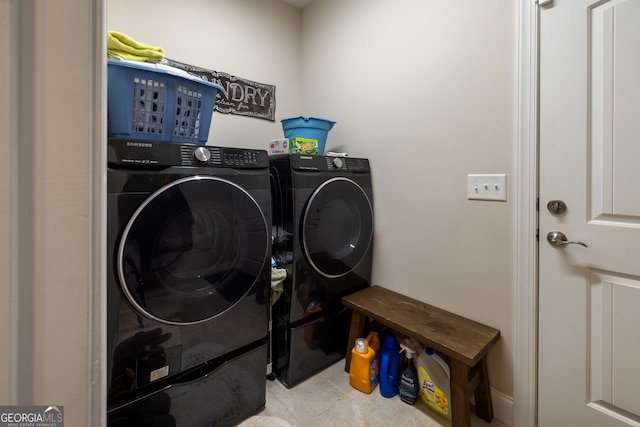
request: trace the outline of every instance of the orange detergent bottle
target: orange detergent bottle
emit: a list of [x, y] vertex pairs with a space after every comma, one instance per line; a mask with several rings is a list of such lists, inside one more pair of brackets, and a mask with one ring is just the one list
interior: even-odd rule
[[370, 378], [372, 384], [372, 388], [375, 388], [375, 385], [379, 382], [380, 360], [380, 354], [381, 344], [377, 330], [373, 327], [370, 327], [370, 332], [366, 338], [366, 341], [369, 346], [374, 352], [374, 359], [371, 363], [371, 367]]
[[370, 332], [366, 338], [366, 340], [370, 348], [372, 348], [374, 352], [376, 357], [378, 357], [380, 353], [381, 344], [377, 330], [373, 327], [371, 327]]
[[377, 384], [379, 376], [378, 369], [378, 365], [375, 353], [369, 346], [364, 338], [357, 338], [353, 350], [352, 348], [349, 376], [350, 385], [355, 388], [365, 393], [371, 393]]

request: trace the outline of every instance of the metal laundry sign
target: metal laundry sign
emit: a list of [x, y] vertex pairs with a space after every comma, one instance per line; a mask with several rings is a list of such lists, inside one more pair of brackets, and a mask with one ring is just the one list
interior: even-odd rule
[[167, 65], [183, 70], [190, 74], [220, 85], [223, 89], [217, 96], [215, 110], [221, 113], [254, 117], [268, 120], [275, 121], [275, 86], [256, 82], [238, 77], [222, 72], [215, 71], [172, 60], [166, 57], [163, 61]]

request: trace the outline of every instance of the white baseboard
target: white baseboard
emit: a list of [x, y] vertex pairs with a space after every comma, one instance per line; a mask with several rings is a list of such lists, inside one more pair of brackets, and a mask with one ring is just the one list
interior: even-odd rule
[[[491, 388], [491, 393], [493, 412], [494, 418], [498, 420], [509, 427], [513, 426], [513, 398], [501, 392]], [[470, 403], [475, 407], [475, 398], [473, 394], [471, 396]]]
[[492, 388], [491, 393], [492, 402], [493, 406], [494, 418], [496, 418], [508, 426], [513, 426], [513, 398], [507, 395]]

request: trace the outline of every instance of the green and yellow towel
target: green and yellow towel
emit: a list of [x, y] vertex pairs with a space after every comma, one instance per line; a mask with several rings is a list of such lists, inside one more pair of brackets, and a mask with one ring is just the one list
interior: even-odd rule
[[160, 62], [164, 57], [164, 52], [163, 48], [148, 45], [141, 43], [122, 33], [114, 31], [109, 31], [107, 35], [107, 54], [109, 58], [146, 62]]

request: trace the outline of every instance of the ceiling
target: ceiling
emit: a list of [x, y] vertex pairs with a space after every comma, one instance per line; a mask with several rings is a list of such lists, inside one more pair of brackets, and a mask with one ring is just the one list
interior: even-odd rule
[[314, 0], [281, 0], [284, 2], [293, 6], [297, 8], [302, 9], [313, 1]]

